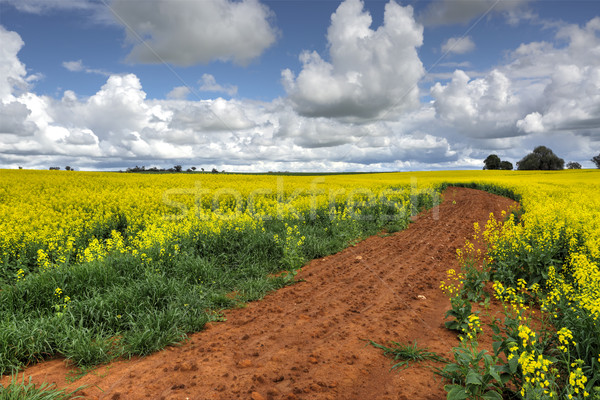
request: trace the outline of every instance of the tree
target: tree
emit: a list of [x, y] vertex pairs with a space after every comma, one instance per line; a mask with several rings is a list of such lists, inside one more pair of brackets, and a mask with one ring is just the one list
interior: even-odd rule
[[71, 169], [71, 167], [67, 165], [65, 168], [66, 171], [70, 171]]
[[533, 151], [533, 152], [527, 155], [517, 163], [517, 170], [560, 170], [564, 169], [564, 160], [555, 155], [552, 150], [544, 146], [538, 146]]
[[194, 167], [193, 165], [191, 168], [192, 171], [195, 171], [196, 169], [195, 165]]
[[600, 154], [597, 154], [599, 155], [593, 157], [591, 160], [596, 166], [596, 167], [600, 169]]
[[495, 170], [500, 169], [501, 160], [500, 159], [496, 154], [490, 154], [484, 161], [484, 170]]
[[175, 172], [181, 172], [182, 170], [182, 166], [180, 165], [175, 165], [173, 168]]
[[566, 166], [567, 169], [581, 169], [582, 167], [580, 163], [576, 162], [568, 162]]
[[507, 161], [501, 161], [499, 170], [500, 169], [503, 170], [513, 170], [513, 165], [511, 162]]

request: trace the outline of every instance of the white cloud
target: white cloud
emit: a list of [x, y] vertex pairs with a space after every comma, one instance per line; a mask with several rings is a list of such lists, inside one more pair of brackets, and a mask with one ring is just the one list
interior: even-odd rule
[[464, 54], [473, 51], [475, 48], [475, 44], [469, 36], [464, 37], [450, 38], [442, 44], [441, 49], [442, 53], [447, 53]]
[[213, 92], [219, 92], [228, 94], [230, 96], [234, 96], [237, 92], [238, 89], [237, 86], [231, 85], [227, 85], [223, 86], [217, 83], [213, 75], [204, 73], [202, 76], [202, 79], [198, 82], [202, 84], [199, 89], [200, 91]]
[[[31, 83], [37, 76], [29, 73], [16, 55], [24, 44], [18, 34], [0, 28], [0, 166], [46, 168], [51, 165], [69, 165], [79, 168], [120, 169], [135, 165], [164, 166], [180, 165], [241, 171], [288, 170], [320, 171], [421, 169], [482, 167], [482, 161], [491, 151], [514, 163], [538, 144], [547, 144], [563, 158], [585, 164], [592, 146], [597, 145], [600, 132], [600, 58], [599, 19], [582, 26], [564, 26], [554, 41], [524, 44], [509, 55], [510, 61], [486, 74], [456, 71], [448, 82], [435, 84], [431, 91], [434, 103], [420, 103], [415, 99], [395, 107], [392, 97], [397, 79], [407, 85], [407, 81], [384, 66], [403, 66], [395, 50], [406, 51], [410, 71], [422, 71], [415, 49], [420, 41], [420, 29], [407, 10], [391, 2], [387, 7], [384, 23], [378, 30], [370, 29], [370, 19], [358, 1], [350, 1], [336, 13], [328, 34], [330, 61], [308, 53], [304, 69], [289, 81], [297, 89], [289, 91], [289, 97], [263, 102], [235, 99], [211, 98], [189, 101], [186, 87], [173, 88], [167, 100], [147, 99], [140, 78], [133, 74], [111, 75], [93, 96], [80, 96], [68, 89], [60, 99], [34, 94]], [[327, 99], [328, 92], [317, 93], [315, 98], [301, 96], [302, 74], [317, 66], [330, 72], [312, 71], [311, 78], [323, 78], [322, 87], [340, 90], [334, 93], [332, 103], [320, 103], [320, 96]], [[198, 86], [224, 91], [229, 87], [206, 75]], [[371, 109], [358, 94], [373, 102], [377, 101], [373, 84], [385, 88], [378, 93], [384, 100]], [[369, 112], [337, 113], [333, 110], [354, 110], [364, 105]], [[83, 62], [73, 61], [68, 66], [75, 70], [87, 68]], [[368, 115], [386, 118], [368, 119]]]
[[187, 86], [177, 86], [179, 87], [175, 87], [165, 96], [169, 99], [179, 100], [183, 100], [187, 98], [191, 91], [190, 90]]
[[113, 16], [109, 11], [105, 1], [91, 0], [0, 0], [0, 8], [6, 5], [11, 6], [20, 12], [29, 13], [39, 15], [44, 15], [52, 13], [69, 11], [84, 14], [88, 17], [90, 22], [105, 25], [111, 25], [115, 23]]
[[508, 22], [512, 24], [516, 23], [516, 18], [517, 12], [522, 12], [523, 7], [531, 0], [512, 0], [508, 1], [488, 0], [442, 0], [431, 2], [427, 9], [420, 15], [420, 19], [427, 25], [441, 25], [464, 24], [487, 13], [502, 13], [506, 15]]
[[110, 73], [100, 69], [95, 69], [87, 67], [83, 64], [82, 60], [78, 60], [74, 61], [64, 61], [62, 64], [63, 67], [72, 72], [83, 72], [105, 76], [110, 76]]
[[472, 65], [470, 61], [464, 61], [460, 62], [443, 62], [436, 65], [440, 67], [455, 68], [468, 68], [472, 67]]
[[521, 120], [517, 121], [516, 125], [518, 129], [526, 133], [536, 133], [545, 131], [542, 121], [542, 116], [539, 112], [534, 112], [527, 115]]
[[471, 80], [465, 72], [457, 69], [448, 85], [437, 83], [431, 88], [431, 94], [435, 101], [434, 105], [439, 117], [454, 126], [465, 135], [476, 137], [493, 137], [512, 136], [518, 134], [514, 125], [520, 114], [520, 101], [513, 91], [510, 80], [500, 71], [494, 70], [484, 78]]
[[534, 79], [538, 87], [536, 91], [539, 95], [529, 101], [533, 104], [533, 110], [518, 121], [518, 128], [525, 132], [574, 131], [600, 140], [600, 17], [596, 17], [582, 27], [571, 25], [561, 28], [556, 35], [557, 39], [568, 42], [568, 46], [559, 46], [546, 42], [536, 42], [522, 45], [512, 54], [513, 60], [506, 68], [507, 73], [515, 77]]
[[419, 92], [417, 83], [424, 74], [424, 70], [416, 50], [423, 42], [423, 27], [414, 21], [412, 6], [402, 7], [393, 1], [386, 4], [383, 25], [376, 30], [371, 29], [372, 18], [363, 8], [363, 3], [359, 0], [345, 0], [332, 16], [327, 36], [329, 47], [330, 62], [326, 61], [317, 52], [305, 52], [301, 54], [300, 59], [303, 65], [302, 71], [296, 77], [290, 69], [282, 70], [282, 82], [296, 111], [306, 116], [372, 118], [396, 113], [417, 107], [419, 103]]
[[3, 43], [0, 47], [0, 101], [5, 100], [10, 100], [14, 90], [26, 90], [28, 86], [26, 78], [26, 70], [25, 65], [20, 62], [17, 55], [24, 44], [20, 36], [15, 32], [8, 31], [0, 24], [0, 43]]
[[83, 71], [84, 67], [83, 66], [82, 60], [79, 60], [75, 61], [66, 61], [62, 63], [63, 67], [72, 72], [76, 72]]
[[18, 136], [16, 137], [29, 136], [34, 134], [36, 127], [28, 118], [31, 112], [25, 104], [15, 101], [8, 103], [4, 103], [0, 102], [0, 135], [4, 135], [8, 134]]
[[169, 123], [169, 127], [179, 130], [189, 130], [197, 132], [216, 131], [236, 131], [248, 129], [254, 127], [255, 123], [250, 119], [246, 113], [246, 109], [251, 108], [242, 103], [232, 100], [227, 100], [220, 98], [212, 100], [206, 100], [184, 103], [175, 105], [173, 112], [173, 116]]
[[[157, 63], [166, 62], [183, 66], [208, 63], [215, 60], [230, 61], [244, 65], [255, 59], [276, 41], [277, 32], [270, 22], [271, 10], [257, 0], [244, 0], [240, 1], [222, 0], [188, 1], [157, 0], [149, 2], [122, 0], [112, 0], [111, 7], [116, 19], [126, 28], [127, 42], [134, 47], [128, 57], [129, 61], [145, 63]], [[140, 43], [140, 38], [144, 38], [144, 43]]]
[[[474, 79], [462, 71], [456, 71], [448, 84], [437, 83], [431, 89], [431, 95], [435, 100], [434, 105], [440, 126], [447, 129], [445, 136], [456, 147], [462, 143], [473, 148], [478, 157], [486, 157], [482, 149], [500, 149], [515, 161], [539, 144], [556, 146], [562, 157], [589, 165], [590, 152], [600, 140], [600, 16], [581, 26], [571, 25], [559, 27], [554, 41], [524, 43], [508, 55], [510, 61], [505, 65], [501, 65], [485, 76]], [[437, 131], [434, 124], [430, 124], [432, 130]]]
[[73, 10], [90, 10], [98, 8], [99, 4], [86, 0], [0, 0], [0, 4], [4, 3], [13, 6], [19, 11], [37, 14], [41, 14], [48, 11], [58, 9], [65, 10], [69, 9]]

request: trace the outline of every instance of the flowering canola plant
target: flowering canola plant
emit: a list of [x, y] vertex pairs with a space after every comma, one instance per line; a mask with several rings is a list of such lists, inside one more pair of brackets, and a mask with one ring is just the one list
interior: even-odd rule
[[[561, 334], [556, 340], [563, 352], [573, 353], [570, 364], [577, 363], [563, 379], [571, 382], [569, 396], [584, 398], [594, 386], [600, 386], [600, 170], [541, 171], [454, 171], [303, 176], [212, 174], [125, 174], [96, 172], [0, 170], [0, 283], [16, 285], [36, 274], [72, 265], [98, 261], [114, 254], [128, 254], [139, 258], [139, 262], [151, 266], [158, 260], [172, 260], [190, 244], [199, 249], [212, 237], [234, 233], [242, 237], [277, 228], [271, 241], [281, 249], [285, 267], [299, 267], [303, 260], [301, 249], [306, 246], [305, 227], [312, 220], [328, 220], [334, 236], [338, 226], [343, 226], [349, 243], [359, 237], [363, 221], [378, 221], [382, 227], [393, 222], [399, 230], [407, 226], [410, 216], [424, 206], [435, 206], [438, 192], [452, 183], [515, 197], [520, 203], [520, 210], [513, 210], [506, 216], [492, 216], [480, 234], [488, 246], [486, 260], [493, 273], [493, 279], [518, 291], [526, 283], [542, 302], [542, 309], [553, 317], [553, 324]], [[539, 393], [555, 393], [546, 382], [547, 358], [531, 349], [531, 333], [515, 352], [529, 385], [538, 385]], [[77, 295], [53, 302], [68, 310], [77, 302]], [[459, 286], [448, 281], [447, 290], [453, 290]]]
[[[191, 239], [233, 231], [248, 232], [263, 229], [267, 221], [290, 221], [291, 228], [312, 218], [325, 218], [342, 223], [363, 218], [378, 219], [407, 223], [411, 211], [410, 186], [385, 176], [346, 175], [327, 177], [305, 176], [284, 177], [268, 175], [191, 174], [128, 174], [89, 172], [2, 170], [0, 177], [0, 271], [10, 271], [22, 279], [24, 274], [68, 264], [100, 260], [114, 252], [144, 255], [147, 249], [155, 247], [166, 248], [174, 246], [183, 238]], [[292, 251], [290, 239], [283, 238], [282, 245]], [[301, 247], [303, 240], [295, 240], [294, 246]]]

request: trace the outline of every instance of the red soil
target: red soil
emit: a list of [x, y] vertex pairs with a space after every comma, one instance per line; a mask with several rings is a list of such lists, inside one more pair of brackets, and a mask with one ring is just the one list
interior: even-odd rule
[[497, 216], [515, 204], [509, 199], [470, 189], [451, 188], [446, 191], [442, 204], [435, 209], [422, 213], [407, 230], [387, 236], [373, 236], [337, 254], [310, 262], [297, 277], [303, 280], [292, 286], [281, 289], [246, 307], [225, 311], [227, 321], [208, 325], [204, 331], [192, 334], [187, 342], [143, 358], [116, 362], [100, 367], [73, 383], [66, 380], [70, 369], [63, 360], [58, 359], [32, 366], [24, 371], [37, 383], [55, 383], [60, 387], [89, 386], [79, 393], [89, 399], [409, 399], [444, 399], [443, 381], [424, 365], [416, 364], [402, 371], [390, 371], [392, 361], [384, 357], [381, 350], [367, 344], [366, 338], [384, 344], [390, 341], [406, 343], [416, 341], [419, 345], [451, 359], [451, 348], [458, 343], [456, 334], [444, 328], [444, 314], [450, 307], [448, 299], [438, 287], [449, 268], [457, 268], [456, 252], [473, 233], [474, 221], [483, 227], [491, 211]]

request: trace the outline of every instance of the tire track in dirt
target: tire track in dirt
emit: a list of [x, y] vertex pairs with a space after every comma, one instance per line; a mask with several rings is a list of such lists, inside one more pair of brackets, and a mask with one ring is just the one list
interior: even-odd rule
[[[516, 204], [509, 199], [470, 189], [449, 187], [435, 215], [432, 211], [423, 212], [407, 230], [387, 236], [373, 236], [337, 254], [310, 262], [298, 276], [303, 281], [275, 292], [247, 307], [225, 311], [227, 322], [209, 324], [204, 331], [191, 335], [188, 342], [145, 357], [103, 365], [70, 386], [91, 385], [82, 392], [89, 399], [360, 399], [445, 399], [441, 381], [426, 366], [415, 366], [399, 372], [389, 370], [392, 364], [378, 349], [367, 345], [366, 338], [380, 343], [417, 341], [419, 346], [449, 357], [451, 347], [457, 344], [456, 335], [444, 328], [444, 315], [450, 303], [438, 287], [447, 269], [457, 267], [456, 252], [472, 234], [474, 221], [484, 225], [491, 211], [496, 215]], [[68, 369], [62, 360], [53, 360], [28, 368], [25, 373], [32, 376], [34, 382], [54, 382], [63, 388]]]

